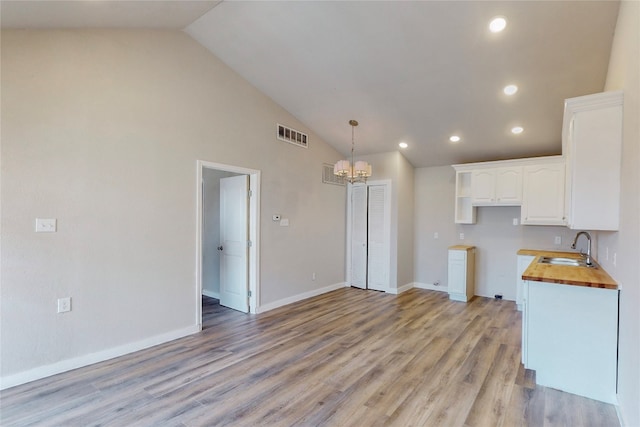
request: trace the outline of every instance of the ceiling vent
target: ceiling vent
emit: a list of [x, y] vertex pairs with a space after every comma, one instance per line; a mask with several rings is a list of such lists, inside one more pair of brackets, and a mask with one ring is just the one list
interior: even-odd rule
[[323, 164], [323, 183], [343, 186], [346, 185], [345, 177], [341, 176], [334, 175], [334, 166], [330, 164]]
[[301, 147], [308, 148], [308, 135], [306, 134], [280, 124], [277, 124], [277, 139], [296, 145]]

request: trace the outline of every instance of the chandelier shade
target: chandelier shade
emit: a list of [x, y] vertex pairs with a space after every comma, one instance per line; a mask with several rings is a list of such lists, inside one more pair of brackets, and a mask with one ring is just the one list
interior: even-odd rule
[[372, 174], [372, 166], [368, 163], [364, 161], [354, 161], [355, 142], [354, 133], [355, 126], [359, 126], [357, 120], [350, 120], [349, 123], [352, 127], [352, 137], [351, 160], [340, 160], [334, 164], [334, 174], [345, 179], [350, 183], [365, 182]]

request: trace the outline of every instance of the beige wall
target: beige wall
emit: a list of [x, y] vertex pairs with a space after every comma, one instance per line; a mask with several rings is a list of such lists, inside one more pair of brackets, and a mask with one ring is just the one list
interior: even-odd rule
[[397, 278], [397, 285], [400, 287], [414, 282], [414, 263], [415, 259], [414, 248], [414, 168], [402, 154], [398, 152], [397, 156], [398, 168], [398, 242], [397, 255], [398, 259]]
[[602, 254], [608, 248], [610, 254], [616, 254], [616, 262], [614, 266], [612, 255], [608, 261], [602, 258], [601, 263], [620, 284], [619, 345], [618, 401], [625, 425], [630, 426], [640, 426], [640, 267], [640, 175], [638, 171], [640, 160], [640, 4], [636, 1], [623, 1], [620, 8], [607, 77], [606, 90], [622, 89], [624, 93], [624, 114], [622, 160], [620, 230], [616, 233], [600, 233], [599, 249]]
[[[91, 360], [96, 355], [110, 355], [193, 331], [197, 327], [196, 260], [196, 160], [201, 160], [261, 170], [261, 305], [344, 282], [344, 249], [334, 237], [345, 233], [345, 187], [322, 184], [322, 164], [336, 162], [341, 156], [288, 113], [267, 98], [184, 33], [173, 31], [72, 31], [3, 31], [1, 40], [2, 198], [1, 373], [3, 380], [19, 381]], [[310, 134], [310, 149], [300, 148], [274, 138], [277, 121]], [[58, 218], [58, 233], [33, 233], [36, 218]], [[56, 298], [72, 296], [72, 312], [56, 314]], [[290, 227], [279, 227], [270, 220], [274, 212], [290, 219]]]

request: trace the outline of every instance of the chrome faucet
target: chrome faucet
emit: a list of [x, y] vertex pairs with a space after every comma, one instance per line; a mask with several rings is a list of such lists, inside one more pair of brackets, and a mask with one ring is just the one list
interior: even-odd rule
[[587, 240], [587, 251], [586, 255], [585, 262], [588, 266], [592, 266], [591, 251], [591, 237], [589, 233], [585, 231], [582, 231], [577, 233], [571, 246], [572, 249], [576, 249], [576, 245], [578, 238], [582, 235], [586, 236]]

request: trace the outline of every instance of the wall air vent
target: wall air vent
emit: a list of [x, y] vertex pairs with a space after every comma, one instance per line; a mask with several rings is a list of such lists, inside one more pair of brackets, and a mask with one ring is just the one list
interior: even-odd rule
[[308, 135], [293, 129], [277, 123], [277, 139], [296, 145], [301, 147], [308, 148]]
[[323, 183], [343, 186], [346, 185], [345, 177], [337, 176], [334, 173], [334, 166], [330, 164], [323, 164]]

